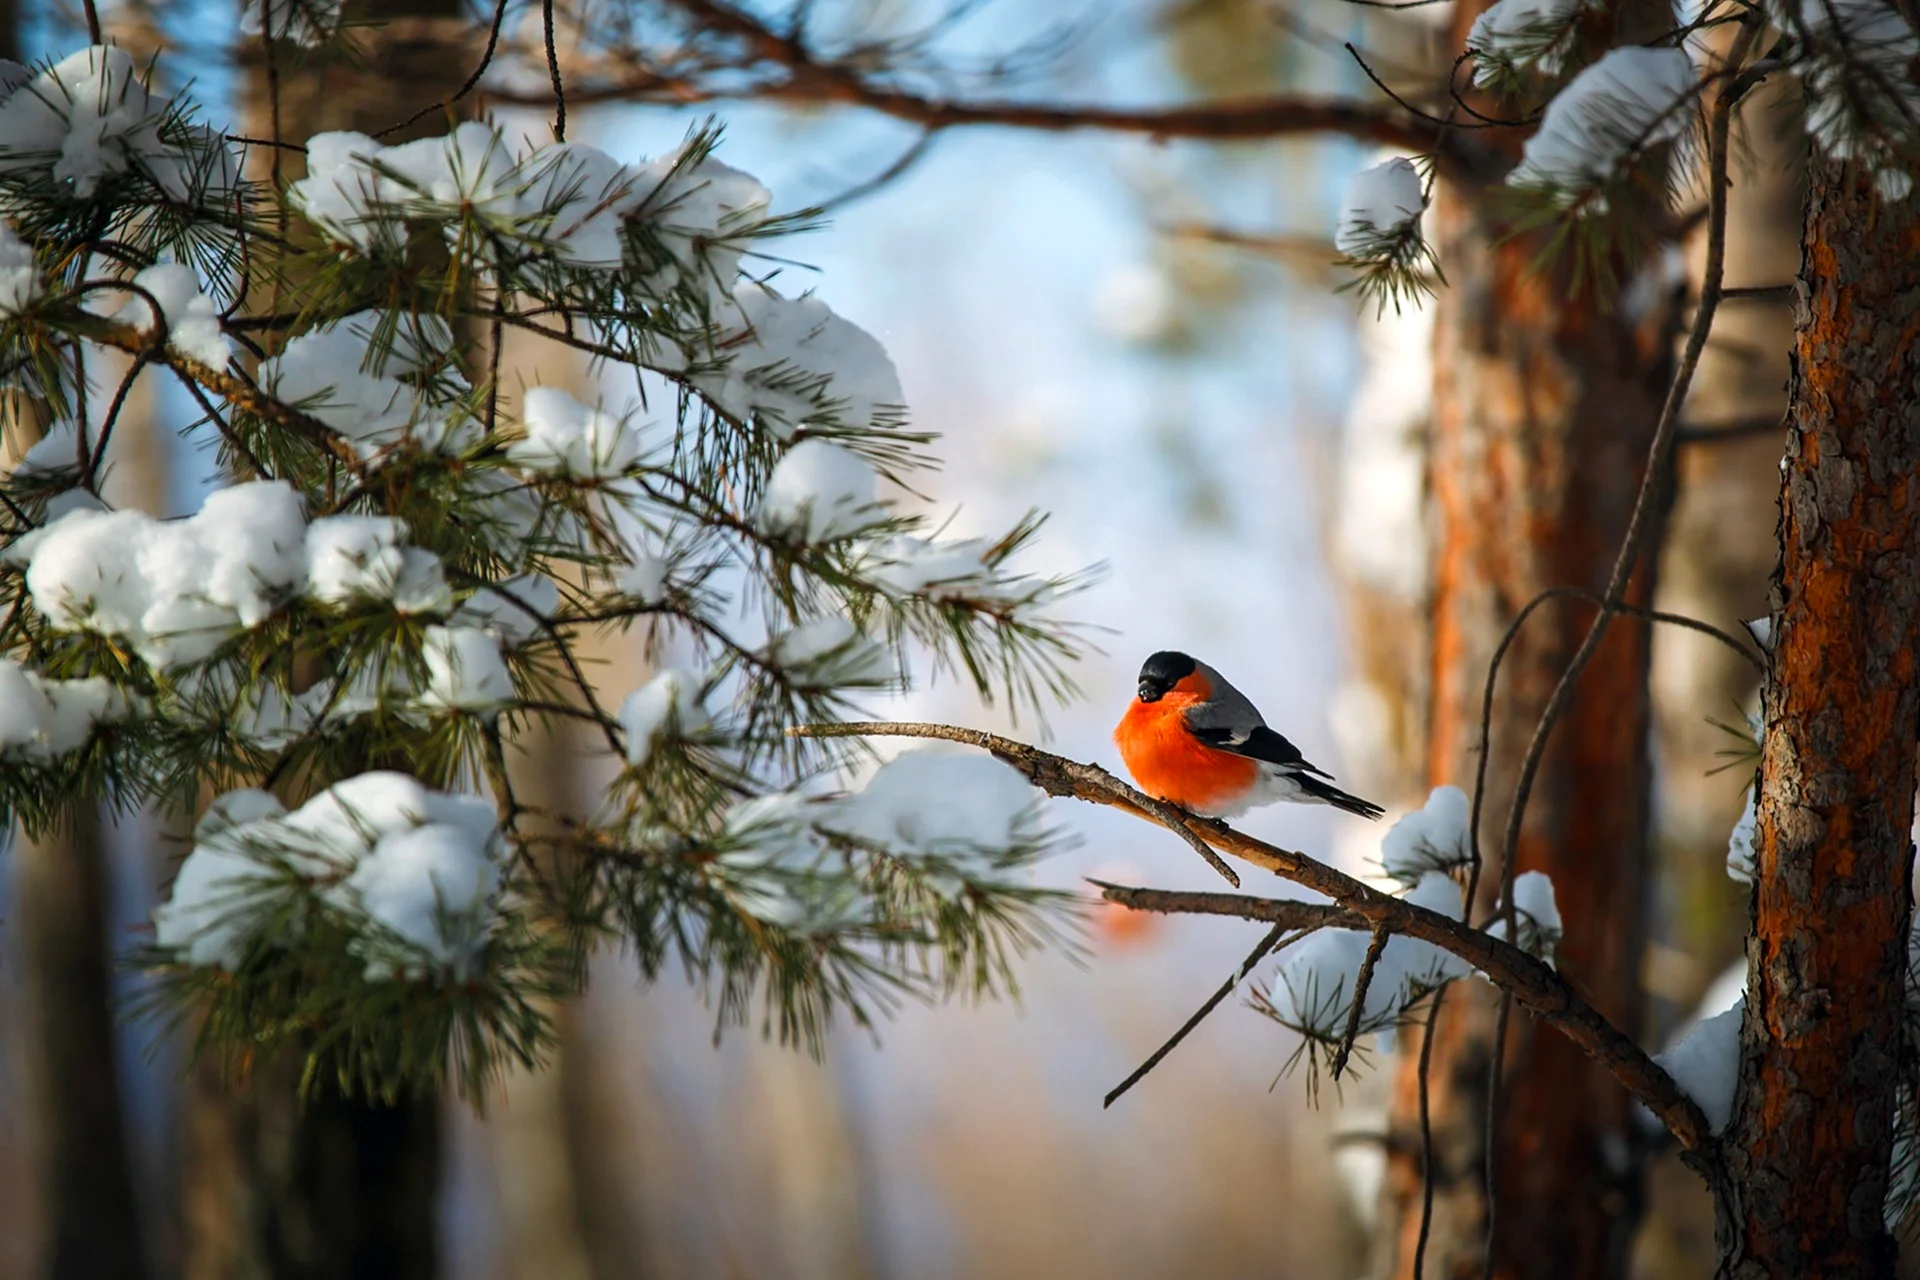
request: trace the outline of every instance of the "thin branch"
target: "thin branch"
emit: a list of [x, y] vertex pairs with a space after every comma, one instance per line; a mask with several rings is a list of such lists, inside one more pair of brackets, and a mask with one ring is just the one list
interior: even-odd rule
[[[1500, 1198], [1497, 1194], [1500, 1148], [1497, 1140], [1503, 1072], [1503, 1061], [1512, 1007], [1512, 998], [1503, 991], [1499, 1003], [1490, 1062], [1485, 1129], [1485, 1140], [1487, 1222], [1483, 1256], [1482, 1280], [1492, 1280], [1495, 1263], [1495, 1245], [1498, 1227]], [[1509, 906], [1508, 919], [1513, 919]]]
[[553, 92], [555, 107], [554, 137], [556, 142], [564, 143], [566, 139], [566, 122], [567, 104], [555, 40], [554, 0], [542, 0], [545, 50], [550, 81]]
[[[87, 492], [98, 494], [97, 482], [99, 470], [105, 458], [110, 441], [136, 380], [151, 359], [150, 353], [144, 351], [134, 356], [120, 382], [103, 418], [98, 439], [93, 448], [82, 479], [82, 486]], [[83, 443], [86, 435], [84, 430], [79, 433]]]
[[1471, 123], [1461, 123], [1451, 116], [1445, 117], [1436, 116], [1415, 106], [1386, 84], [1350, 41], [1343, 46], [1369, 80], [1397, 105], [1418, 119], [1438, 126], [1442, 129], [1465, 129], [1514, 128], [1521, 127], [1530, 122], [1481, 119]]
[[[1089, 880], [1102, 890], [1102, 899], [1132, 910], [1156, 914], [1200, 914], [1230, 916], [1258, 920], [1305, 933], [1328, 927], [1361, 930], [1370, 928], [1366, 916], [1334, 904], [1309, 902], [1292, 899], [1264, 899], [1222, 892], [1168, 891]], [[1246, 914], [1250, 903], [1259, 903], [1258, 916]]]
[[915, 141], [897, 158], [885, 168], [870, 178], [844, 190], [814, 207], [815, 214], [827, 214], [849, 206], [876, 193], [899, 178], [925, 158], [931, 151], [940, 134], [939, 130], [929, 128], [922, 131]]
[[509, 2], [509, 0], [498, 0], [489, 32], [488, 40], [478, 65], [465, 82], [448, 98], [420, 109], [404, 120], [371, 134], [376, 141], [408, 127], [429, 115], [447, 110], [463, 99], [477, 87], [495, 56]]
[[[1314, 858], [1266, 843], [1214, 821], [1174, 812], [1172, 821], [1218, 849], [1328, 897], [1365, 924], [1433, 944], [1463, 960], [1513, 995], [1530, 1014], [1555, 1028], [1607, 1070], [1664, 1122], [1684, 1148], [1704, 1148], [1713, 1142], [1702, 1111], [1642, 1049], [1583, 1000], [1551, 967], [1509, 943], [1438, 913], [1384, 893]], [[1149, 809], [1150, 799], [1096, 765], [1077, 762], [998, 735], [948, 725], [890, 722], [796, 725], [788, 734], [803, 737], [911, 737], [964, 743], [987, 750], [1048, 794], [1112, 807], [1168, 825]], [[1231, 916], [1274, 923], [1296, 917], [1299, 904], [1237, 894], [1193, 893], [1112, 887], [1103, 891], [1107, 900], [1142, 909]]]
[[[152, 354], [152, 363], [163, 365], [239, 407], [291, 431], [337, 457], [359, 476], [366, 469], [348, 441], [332, 428], [308, 414], [281, 403], [248, 380], [186, 357], [170, 347]], [[134, 326], [88, 317], [74, 325], [90, 341], [136, 355], [149, 347], [144, 334]], [[116, 282], [116, 287], [127, 288], [126, 282]]]
[[252, 468], [257, 477], [263, 479], [274, 479], [273, 473], [252, 451], [224, 419], [203, 388], [183, 371], [177, 368], [169, 368], [175, 377], [197, 401], [206, 415], [227, 442]]
[[[704, 29], [742, 41], [750, 58], [737, 71], [762, 63], [780, 70], [778, 80], [703, 87], [710, 98], [738, 97], [813, 105], [845, 105], [876, 111], [934, 130], [966, 126], [1004, 126], [1046, 131], [1097, 129], [1163, 138], [1250, 139], [1327, 132], [1425, 152], [1432, 139], [1412, 116], [1351, 100], [1272, 96], [1160, 108], [1116, 108], [1093, 105], [987, 101], [960, 102], [937, 99], [871, 80], [865, 68], [816, 57], [800, 35], [780, 32], [740, 9], [710, 0], [675, 0], [677, 6]], [[575, 103], [636, 100], [665, 96], [679, 100], [673, 85], [651, 70], [635, 69], [630, 80], [573, 90]], [[532, 97], [505, 88], [493, 95], [501, 100], [533, 105]]]
[[[1335, 898], [1363, 928], [1377, 925], [1431, 943], [1468, 962], [1538, 1020], [1551, 1026], [1606, 1069], [1667, 1126], [1678, 1142], [1690, 1151], [1708, 1151], [1714, 1142], [1703, 1114], [1649, 1055], [1578, 996], [1552, 968], [1494, 936], [1462, 927], [1457, 921], [1377, 891], [1317, 861], [1229, 832], [1233, 840], [1296, 862], [1301, 874], [1281, 874], [1305, 886], [1312, 880], [1348, 880], [1359, 892]], [[1299, 902], [1220, 892], [1194, 892], [1111, 886], [1103, 890], [1104, 899], [1130, 908], [1165, 913], [1231, 917], [1272, 923], [1296, 921]]]
[[[1468, 828], [1470, 868], [1465, 900], [1469, 913], [1475, 900], [1483, 864], [1479, 835], [1491, 749], [1491, 724], [1494, 694], [1504, 658], [1533, 612], [1550, 601], [1566, 598], [1582, 599], [1595, 604], [1604, 603], [1600, 594], [1577, 587], [1556, 587], [1543, 590], [1520, 609], [1503, 634], [1490, 661], [1483, 693], [1475, 777]], [[1616, 605], [1620, 613], [1646, 621], [1682, 627], [1715, 638], [1764, 675], [1766, 668], [1765, 660], [1732, 634], [1699, 619], [1670, 612], [1649, 609], [1624, 603]]]
[[[1254, 967], [1279, 945], [1287, 930], [1285, 924], [1275, 924], [1235, 971], [1177, 1031], [1123, 1081], [1103, 1098], [1103, 1109], [1110, 1107], [1165, 1058], [1244, 980]], [[1304, 929], [1288, 939], [1289, 943], [1312, 930]], [[1092, 881], [1103, 888], [1109, 887], [1098, 881]]]
[[1284, 259], [1296, 259], [1321, 268], [1329, 267], [1338, 255], [1331, 240], [1323, 236], [1296, 234], [1247, 232], [1199, 223], [1183, 222], [1167, 226], [1163, 233], [1171, 236], [1244, 249]]
[[1331, 1077], [1337, 1082], [1344, 1072], [1360, 1028], [1363, 1005], [1373, 980], [1376, 967], [1383, 953], [1389, 937], [1388, 930], [1377, 926], [1372, 933], [1368, 949], [1356, 977], [1347, 1021], [1344, 1032], [1330, 1066]]
[[1238, 874], [1221, 859], [1204, 837], [1196, 833], [1191, 824], [1192, 816], [1178, 806], [1141, 793], [1136, 793], [1140, 807], [1145, 813], [1183, 838], [1211, 867], [1237, 889], [1241, 884]]
[[98, 46], [104, 43], [102, 31], [102, 25], [97, 6], [96, 0], [84, 0], [84, 11], [90, 42], [93, 46]]
[[1412, 1280], [1423, 1280], [1425, 1254], [1430, 1238], [1433, 1219], [1434, 1185], [1434, 1149], [1431, 1126], [1429, 1085], [1431, 1057], [1437, 1023], [1446, 989], [1444, 985], [1435, 991], [1425, 1024], [1421, 1051], [1417, 1068], [1417, 1085], [1421, 1143], [1422, 1205], [1412, 1269]]

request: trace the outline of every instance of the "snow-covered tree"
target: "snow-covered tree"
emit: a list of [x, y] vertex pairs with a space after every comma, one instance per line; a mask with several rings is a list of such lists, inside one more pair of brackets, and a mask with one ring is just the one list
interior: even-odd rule
[[[537, 1064], [550, 1036], [544, 997], [575, 990], [591, 947], [625, 946], [650, 974], [681, 965], [714, 992], [718, 1017], [812, 1046], [834, 1014], [867, 1023], [904, 1000], [1003, 990], [1013, 957], [1052, 936], [1067, 903], [1027, 873], [1052, 840], [1025, 781], [996, 762], [919, 751], [862, 774], [860, 753], [786, 731], [842, 716], [859, 696], [942, 671], [1030, 711], [1064, 690], [1077, 636], [1056, 608], [1076, 579], [1031, 577], [1016, 566], [1037, 517], [992, 540], [947, 539], [898, 501], [933, 459], [881, 344], [781, 274], [769, 246], [809, 220], [771, 214], [769, 191], [716, 156], [714, 128], [651, 160], [519, 137], [484, 122], [394, 146], [354, 132], [305, 138], [306, 176], [280, 190], [242, 178], [241, 144], [150, 84], [129, 53], [105, 44], [0, 75], [0, 350], [22, 431], [43, 428], [0, 487], [0, 816], [31, 834], [103, 805], [199, 812], [193, 845], [154, 916], [152, 999], [193, 1019], [203, 1050], [304, 1051], [309, 1075], [373, 1097], [446, 1084], [474, 1097], [507, 1064]], [[109, 507], [101, 484], [133, 377], [162, 369], [192, 394], [229, 483], [176, 521]], [[515, 797], [507, 764], [521, 733], [543, 721], [589, 725], [619, 776], [594, 813], [552, 814]], [[556, 387], [505, 385], [497, 361], [507, 333], [529, 332], [590, 354], [600, 375], [590, 403]], [[660, 658], [657, 676], [606, 704], [575, 655], [581, 636], [612, 629]], [[102, 380], [103, 352], [124, 354], [125, 376]]]

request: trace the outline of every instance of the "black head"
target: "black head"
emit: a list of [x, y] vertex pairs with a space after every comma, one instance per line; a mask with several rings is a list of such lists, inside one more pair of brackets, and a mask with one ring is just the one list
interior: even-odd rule
[[1175, 651], [1160, 651], [1151, 655], [1142, 666], [1138, 680], [1138, 695], [1141, 701], [1150, 703], [1158, 700], [1177, 684], [1196, 670], [1196, 663], [1189, 655]]

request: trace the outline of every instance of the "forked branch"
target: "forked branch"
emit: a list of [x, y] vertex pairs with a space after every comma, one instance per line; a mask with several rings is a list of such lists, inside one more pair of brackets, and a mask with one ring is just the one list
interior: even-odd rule
[[[1156, 803], [1100, 766], [1074, 761], [1002, 736], [950, 725], [890, 722], [799, 725], [788, 732], [803, 737], [911, 737], [963, 743], [989, 751], [1048, 794], [1116, 808], [1193, 838], [1331, 899], [1355, 927], [1427, 941], [1461, 959], [1513, 997], [1536, 1019], [1553, 1027], [1607, 1069], [1691, 1151], [1709, 1148], [1714, 1140], [1703, 1112], [1643, 1049], [1578, 996], [1552, 968], [1517, 947], [1463, 923], [1378, 890], [1310, 856], [1271, 845], [1219, 823]], [[1116, 887], [1102, 890], [1107, 900], [1136, 909], [1231, 916], [1270, 923], [1299, 924], [1301, 903], [1238, 894], [1177, 892]]]

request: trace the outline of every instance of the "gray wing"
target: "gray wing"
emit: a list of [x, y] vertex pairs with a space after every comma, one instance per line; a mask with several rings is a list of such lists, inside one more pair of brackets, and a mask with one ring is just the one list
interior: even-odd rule
[[1204, 664], [1197, 664], [1214, 691], [1208, 702], [1187, 712], [1187, 725], [1196, 737], [1215, 747], [1292, 770], [1331, 778], [1329, 774], [1306, 760], [1298, 748], [1283, 736], [1267, 727], [1256, 707], [1216, 671]]

